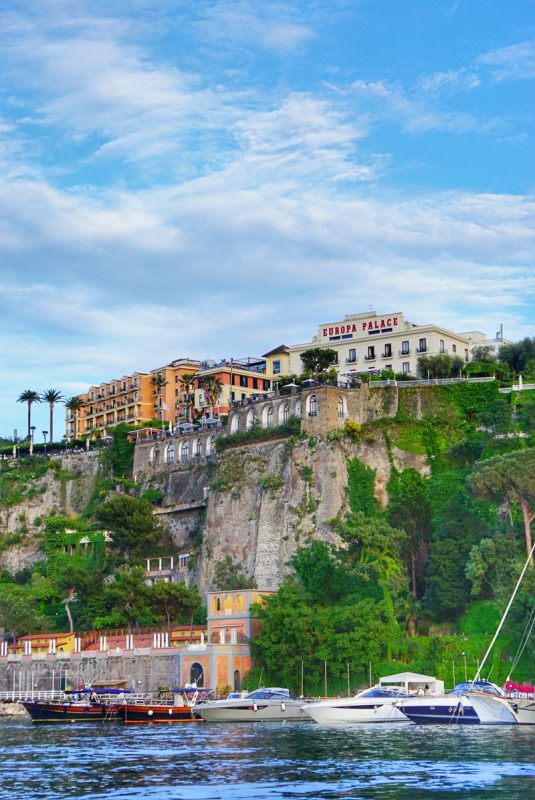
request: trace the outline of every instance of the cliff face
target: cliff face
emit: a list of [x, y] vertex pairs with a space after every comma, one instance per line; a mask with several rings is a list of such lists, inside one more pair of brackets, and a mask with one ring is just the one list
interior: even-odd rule
[[[39, 535], [44, 519], [52, 512], [68, 516], [79, 514], [86, 506], [99, 466], [99, 454], [97, 450], [80, 453], [62, 455], [52, 461], [45, 472], [36, 460], [36, 467], [20, 467], [7, 491], [7, 502], [0, 505], [0, 568], [14, 573], [41, 558]], [[16, 470], [18, 462], [11, 462]], [[11, 543], [6, 548], [5, 543]]]
[[[288, 571], [287, 563], [297, 548], [313, 539], [335, 542], [336, 536], [330, 521], [347, 509], [348, 462], [356, 457], [376, 471], [375, 494], [384, 506], [387, 502], [387, 486], [393, 464], [400, 470], [411, 467], [427, 473], [426, 458], [387, 445], [383, 435], [378, 431], [366, 439], [353, 444], [347, 438], [331, 441], [327, 438], [285, 439], [230, 448], [213, 460], [172, 466], [163, 465], [144, 480], [138, 477], [145, 488], [158, 488], [164, 496], [155, 513], [172, 536], [177, 549], [190, 549], [198, 554], [196, 572], [200, 590], [212, 589], [215, 564], [228, 556], [262, 589], [275, 589]], [[99, 467], [99, 451], [62, 456], [57, 464], [32, 481], [30, 490], [19, 502], [0, 509], [0, 568], [16, 572], [40, 558], [39, 535], [44, 518], [52, 512], [68, 515], [80, 513], [87, 504]], [[2, 548], [2, 536], [10, 538], [10, 546]]]
[[380, 435], [368, 443], [351, 444], [346, 441], [308, 440], [292, 443], [288, 440], [237, 448], [224, 452], [217, 463], [215, 476], [210, 486], [204, 531], [200, 575], [200, 583], [203, 590], [211, 587], [214, 565], [227, 556], [242, 567], [260, 589], [275, 589], [288, 571], [287, 562], [298, 547], [313, 539], [335, 542], [337, 538], [330, 521], [347, 508], [346, 488], [348, 481], [347, 466], [349, 460], [356, 457], [376, 471], [375, 494], [384, 506], [387, 501], [386, 489], [393, 464], [400, 470], [411, 467], [428, 472], [424, 457], [391, 448], [390, 455], [384, 438]]

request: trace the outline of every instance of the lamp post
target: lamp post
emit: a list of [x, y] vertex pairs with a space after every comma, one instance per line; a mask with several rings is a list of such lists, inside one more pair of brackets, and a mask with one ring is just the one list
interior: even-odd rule
[[35, 426], [30, 426], [30, 455], [33, 455], [34, 437], [35, 432], [36, 428]]
[[44, 454], [45, 458], [47, 454], [46, 445], [46, 440], [48, 433], [48, 431], [44, 430], [42, 432], [44, 444]]
[[467, 682], [467, 655], [465, 651], [464, 650], [461, 654], [463, 658], [464, 662], [464, 668], [465, 678], [465, 682]]

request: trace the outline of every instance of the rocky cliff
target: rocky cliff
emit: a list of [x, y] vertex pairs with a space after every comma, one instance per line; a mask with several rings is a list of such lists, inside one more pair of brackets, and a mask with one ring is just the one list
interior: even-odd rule
[[427, 473], [425, 457], [387, 446], [384, 436], [379, 434], [367, 442], [352, 443], [347, 440], [330, 441], [326, 439], [284, 440], [229, 449], [222, 454], [217, 463], [214, 477], [210, 484], [203, 536], [200, 576], [202, 589], [210, 589], [215, 564], [227, 556], [242, 567], [261, 589], [275, 589], [288, 570], [287, 563], [297, 548], [313, 538], [334, 542], [336, 538], [331, 521], [347, 508], [348, 463], [355, 457], [376, 471], [375, 495], [383, 505], [387, 502], [387, 486], [393, 465], [400, 470], [411, 467]]

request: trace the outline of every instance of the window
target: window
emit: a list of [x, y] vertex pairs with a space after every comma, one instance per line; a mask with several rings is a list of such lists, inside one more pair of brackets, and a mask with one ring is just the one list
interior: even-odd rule
[[367, 352], [366, 360], [374, 360], [375, 358], [375, 347], [373, 346], [369, 346]]
[[282, 420], [283, 424], [287, 422], [289, 418], [290, 408], [289, 403], [285, 403], [283, 407]]
[[185, 569], [188, 567], [188, 563], [190, 558], [190, 553], [185, 553], [187, 554], [180, 554], [178, 559], [179, 563], [179, 569]]
[[175, 449], [174, 444], [170, 444], [167, 448], [166, 455], [166, 460], [167, 464], [173, 464], [175, 459]]
[[252, 381], [253, 389], [258, 389], [258, 380], [257, 378], [253, 378]]
[[263, 389], [266, 391], [270, 389], [270, 382], [267, 380], [263, 380]]
[[182, 443], [181, 448], [181, 461], [186, 463], [189, 459], [189, 441], [187, 440]]
[[418, 352], [422, 353], [427, 351], [427, 345], [426, 338], [421, 338], [420, 337], [419, 342]]
[[442, 354], [446, 353], [445, 352], [445, 341], [442, 339], [440, 339], [439, 342], [439, 352]]
[[240, 375], [240, 387], [248, 388], [247, 387], [248, 385], [247, 376]]
[[349, 349], [348, 360], [347, 358], [348, 363], [355, 363], [357, 359], [356, 354], [356, 350], [355, 348], [351, 348]]
[[384, 348], [384, 357], [387, 358], [391, 358], [392, 356], [392, 345], [389, 343], [385, 343]]
[[402, 366], [402, 370], [404, 374], [406, 374], [410, 373], [410, 362], [403, 362]]
[[202, 666], [199, 662], [195, 662], [191, 665], [190, 672], [190, 683], [195, 685], [199, 688], [204, 688], [204, 671]]
[[464, 354], [465, 352], [465, 360], [467, 363], [469, 359], [468, 350], [469, 349], [465, 349]]
[[317, 416], [318, 411], [317, 404], [317, 398], [315, 394], [312, 394], [309, 398], [308, 403], [309, 407], [309, 411], [308, 412], [309, 416]]
[[403, 342], [402, 340], [402, 346], [401, 355], [405, 355], [409, 354], [410, 350], [409, 346], [409, 342], [408, 340], [404, 340]]
[[338, 399], [338, 419], [344, 419], [347, 417], [347, 413], [346, 400], [341, 394]]
[[274, 408], [270, 407], [267, 409], [266, 420], [266, 427], [269, 428], [273, 427], [274, 423], [274, 418], [273, 409]]
[[273, 362], [273, 374], [280, 374], [281, 370], [281, 362], [280, 360], [276, 360], [274, 361]]

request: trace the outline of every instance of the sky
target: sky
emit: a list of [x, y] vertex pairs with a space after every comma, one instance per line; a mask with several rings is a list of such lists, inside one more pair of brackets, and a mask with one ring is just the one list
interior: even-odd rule
[[[533, 127], [535, 108], [535, 2], [524, 0], [210, 0], [2, 0], [0, 12], [0, 435], [25, 430], [25, 408], [15, 402], [22, 390], [57, 388], [70, 397], [93, 384], [136, 371], [147, 371], [178, 357], [220, 358], [262, 354], [278, 345], [309, 341], [320, 324], [373, 308], [379, 313], [402, 312], [414, 323], [436, 322], [457, 331], [479, 329], [493, 336], [500, 323], [511, 340], [535, 334], [535, 221]], [[46, 407], [34, 411], [36, 429], [49, 428]]]

